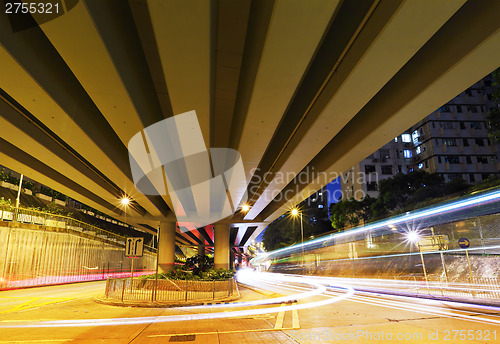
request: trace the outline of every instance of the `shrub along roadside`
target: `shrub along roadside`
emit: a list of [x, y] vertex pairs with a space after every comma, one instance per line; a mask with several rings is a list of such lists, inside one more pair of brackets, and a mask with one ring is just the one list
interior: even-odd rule
[[[231, 278], [234, 276], [234, 271], [229, 269], [210, 269], [206, 271], [203, 271], [198, 274], [194, 274], [192, 270], [187, 270], [183, 267], [175, 267], [175, 268], [165, 273], [158, 273], [158, 279], [183, 280], [223, 280]], [[143, 275], [138, 278], [145, 279], [155, 279], [155, 274], [150, 275]]]

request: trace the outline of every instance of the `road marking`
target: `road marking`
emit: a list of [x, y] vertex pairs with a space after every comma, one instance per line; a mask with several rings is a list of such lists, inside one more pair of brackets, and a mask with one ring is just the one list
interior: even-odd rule
[[[282, 329], [283, 327], [283, 323], [284, 319], [285, 311], [280, 311], [277, 317], [276, 323], [274, 329]], [[283, 303], [282, 302], [281, 307], [283, 307], [286, 305]]]
[[[297, 309], [293, 309], [292, 312], [292, 328], [294, 329], [298, 329], [300, 328], [298, 312]], [[296, 302], [293, 303], [296, 304]]]
[[[4, 311], [0, 311], [0, 314], [9, 313], [20, 311], [37, 308], [47, 305], [52, 304], [64, 302], [75, 299], [73, 298], [50, 298], [34, 297], [36, 298], [31, 298], [31, 299]], [[35, 303], [35, 302], [40, 300], [44, 300], [45, 299], [52, 299], [52, 301], [48, 301], [40, 303]]]
[[0, 314], [3, 313], [15, 312], [24, 308], [25, 307], [29, 307], [29, 304], [35, 302], [41, 298], [37, 297], [36, 298], [32, 298], [32, 299], [22, 303], [14, 307], [4, 311], [1, 311]]

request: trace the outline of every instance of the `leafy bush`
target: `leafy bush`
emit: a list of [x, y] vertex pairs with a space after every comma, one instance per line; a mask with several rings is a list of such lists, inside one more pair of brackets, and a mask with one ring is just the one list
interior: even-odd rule
[[23, 181], [23, 188], [33, 191], [34, 191], [35, 188], [33, 183], [29, 181]]
[[214, 264], [214, 260], [213, 257], [211, 257], [204, 255], [197, 255], [186, 259], [185, 263], [184, 264], [184, 268], [192, 270], [195, 275], [199, 275], [202, 272], [209, 271], [207, 270], [213, 269]]
[[[194, 274], [192, 270], [185, 270], [185, 268], [180, 266], [176, 266], [175, 268], [165, 273], [158, 273], [158, 279], [183, 280], [200, 280], [202, 281], [223, 280], [231, 278], [234, 276], [234, 271], [229, 269], [211, 269], [207, 271], [203, 271], [198, 275]], [[150, 275], [143, 275], [139, 278], [146, 280], [155, 278], [155, 274]]]
[[47, 196], [51, 196], [51, 189], [45, 186], [41, 186], [40, 191], [39, 189], [39, 193], [40, 193]]
[[64, 195], [63, 194], [52, 189], [50, 191], [50, 196], [54, 199], [60, 200], [62, 201], [66, 201], [67, 197], [68, 196]]
[[4, 199], [4, 197], [1, 197], [0, 200], [0, 206], [6, 207], [9, 208], [7, 209], [12, 208], [12, 204], [11, 199]]

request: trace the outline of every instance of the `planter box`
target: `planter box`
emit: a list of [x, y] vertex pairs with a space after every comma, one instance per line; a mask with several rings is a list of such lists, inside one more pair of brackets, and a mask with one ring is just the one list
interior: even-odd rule
[[57, 205], [65, 206], [66, 204], [66, 202], [58, 199], [54, 199], [54, 203], [59, 204]]
[[4, 181], [1, 181], [0, 184], [0, 186], [10, 189], [17, 191], [18, 190], [18, 186], [15, 185]]
[[29, 195], [33, 195], [32, 191], [29, 189], [25, 189], [23, 190], [25, 194]]
[[39, 193], [36, 193], [35, 195], [36, 197], [46, 201], [50, 202], [52, 201], [52, 197]]

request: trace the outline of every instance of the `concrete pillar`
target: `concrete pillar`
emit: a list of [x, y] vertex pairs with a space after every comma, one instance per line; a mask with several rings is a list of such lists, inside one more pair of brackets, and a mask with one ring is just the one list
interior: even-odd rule
[[229, 269], [230, 263], [230, 257], [229, 234], [229, 224], [214, 224], [214, 268], [222, 268]]
[[205, 254], [205, 245], [201, 244], [202, 245], [198, 245], [198, 255], [200, 256], [204, 256]]
[[170, 270], [174, 267], [175, 259], [175, 244], [176, 222], [162, 222], [160, 225], [159, 239], [158, 252], [158, 268], [159, 272], [166, 272]]
[[234, 267], [235, 253], [233, 252], [234, 251], [230, 249], [230, 267], [228, 268], [233, 269], [234, 269]]

